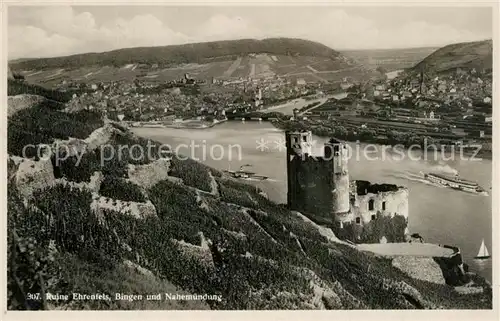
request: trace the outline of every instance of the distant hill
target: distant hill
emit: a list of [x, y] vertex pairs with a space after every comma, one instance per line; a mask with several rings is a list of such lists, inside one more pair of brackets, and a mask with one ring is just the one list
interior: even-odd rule
[[375, 69], [381, 67], [389, 72], [392, 71], [404, 69], [412, 67], [433, 52], [439, 48], [431, 47], [423, 47], [419, 48], [391, 49], [360, 50], [351, 50], [341, 51], [341, 53], [348, 57], [353, 59], [368, 68]]
[[152, 65], [157, 64], [161, 67], [189, 63], [205, 63], [217, 58], [221, 60], [231, 60], [233, 56], [239, 56], [254, 53], [265, 53], [277, 55], [308, 56], [334, 58], [340, 55], [337, 51], [319, 43], [300, 39], [282, 38], [270, 38], [262, 40], [249, 39], [233, 40], [154, 47], [146, 47], [128, 48], [99, 53], [86, 53], [62, 57], [35, 59], [16, 61], [11, 64], [14, 69], [34, 69], [59, 68], [72, 68], [91, 65], [100, 66], [122, 66], [128, 64], [139, 63]]
[[440, 73], [448, 71], [456, 68], [469, 69], [475, 68], [481, 70], [491, 70], [492, 66], [492, 40], [483, 40], [485, 41], [468, 42], [448, 45], [437, 50], [428, 56], [412, 68], [413, 70], [418, 71], [424, 69], [428, 72]]
[[355, 75], [364, 71], [359, 64], [331, 48], [319, 43], [300, 39], [280, 38], [259, 40], [249, 39], [155, 47], [129, 48], [100, 53], [90, 53], [61, 57], [11, 61], [9, 64], [12, 70], [24, 76], [28, 82], [51, 87], [64, 81], [93, 82], [120, 80], [137, 78], [150, 82], [163, 82], [181, 78], [186, 73], [198, 79], [209, 80], [213, 77], [220, 79], [258, 78], [278, 75], [293, 79], [303, 78], [308, 82], [319, 82], [338, 81], [344, 77]]

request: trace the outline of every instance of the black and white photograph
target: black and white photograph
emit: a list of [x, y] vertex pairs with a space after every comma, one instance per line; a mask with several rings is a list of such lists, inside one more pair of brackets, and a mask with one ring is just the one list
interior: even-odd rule
[[439, 5], [314, 4], [140, 4], [18, 3], [2, 4], [6, 107], [2, 132], [6, 165], [5, 205], [6, 280], [3, 316], [22, 310], [88, 311], [155, 310], [372, 310], [471, 310], [495, 311], [495, 256], [498, 188], [493, 177], [493, 125], [494, 75], [498, 4]]

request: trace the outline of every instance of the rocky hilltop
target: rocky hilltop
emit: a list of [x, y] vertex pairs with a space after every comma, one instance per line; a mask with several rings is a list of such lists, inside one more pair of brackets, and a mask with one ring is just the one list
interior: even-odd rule
[[[389, 258], [360, 251], [351, 243], [340, 240], [330, 228], [317, 225], [301, 214], [269, 201], [260, 190], [226, 177], [220, 172], [190, 159], [182, 160], [171, 151], [162, 150], [159, 144], [134, 135], [120, 124], [108, 121], [89, 111], [63, 112], [41, 103], [18, 111], [9, 118], [8, 145], [8, 274], [8, 309], [405, 309], [484, 309], [492, 307], [491, 287], [481, 277], [470, 274], [468, 284], [445, 285], [442, 267], [432, 259]], [[142, 299], [116, 300], [115, 293], [138, 295], [165, 293], [176, 295], [208, 294], [207, 301], [146, 300]], [[50, 301], [29, 297], [28, 293], [53, 293], [100, 294], [104, 299], [82, 301], [71, 297]], [[138, 148], [128, 149], [134, 145], [152, 150], [149, 156], [137, 154]], [[34, 148], [23, 151], [27, 143], [39, 147], [39, 152]], [[419, 265], [429, 273], [421, 275]]]
[[412, 69], [416, 71], [424, 70], [425, 72], [434, 73], [441, 73], [449, 71], [453, 71], [459, 68], [469, 70], [474, 68], [480, 71], [492, 69], [492, 57], [493, 53], [492, 44], [492, 40], [483, 40], [485, 41], [468, 42], [448, 45], [437, 50], [428, 56], [419, 63], [415, 65]]

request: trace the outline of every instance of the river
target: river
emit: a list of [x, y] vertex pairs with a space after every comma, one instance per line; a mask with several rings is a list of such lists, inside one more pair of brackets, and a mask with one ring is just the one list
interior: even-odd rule
[[[381, 183], [390, 183], [407, 186], [410, 192], [409, 201], [409, 231], [421, 234], [426, 242], [454, 245], [460, 247], [465, 261], [469, 264], [471, 270], [479, 273], [491, 282], [492, 278], [492, 260], [477, 261], [472, 259], [477, 253], [483, 237], [488, 250], [492, 253], [492, 201], [491, 196], [476, 195], [432, 185], [421, 178], [421, 172], [429, 172], [436, 171], [452, 173], [458, 171], [463, 178], [476, 181], [491, 194], [492, 178], [492, 160], [478, 160], [474, 161], [457, 159], [444, 161], [432, 159], [414, 160], [418, 156], [423, 156], [417, 151], [413, 152], [413, 159], [407, 156], [402, 159], [389, 152], [383, 153], [379, 145], [376, 150], [365, 154], [361, 152], [359, 157], [351, 157], [349, 164], [349, 172], [351, 179], [360, 179]], [[286, 202], [286, 162], [285, 151], [280, 143], [284, 141], [284, 132], [277, 129], [268, 122], [248, 122], [244, 123], [231, 121], [208, 129], [198, 130], [159, 128], [132, 128], [136, 134], [179, 148], [178, 152], [195, 158], [208, 165], [221, 170], [230, 168], [235, 170], [244, 164], [253, 164], [251, 171], [271, 177], [267, 181], [249, 182], [262, 188], [272, 200], [282, 203]], [[313, 136], [316, 141], [315, 151], [321, 154], [321, 146], [327, 139]], [[349, 144], [355, 152], [365, 145]], [[265, 144], [262, 149], [257, 149], [257, 141]], [[200, 146], [193, 148], [193, 143]], [[384, 155], [385, 161], [380, 160]]]

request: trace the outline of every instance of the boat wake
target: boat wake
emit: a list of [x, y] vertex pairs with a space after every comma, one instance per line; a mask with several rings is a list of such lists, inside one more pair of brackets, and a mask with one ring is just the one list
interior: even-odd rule
[[[398, 172], [390, 174], [389, 176], [396, 178], [401, 179], [418, 182], [435, 187], [442, 188], [448, 188], [447, 186], [427, 180], [424, 176], [424, 172], [420, 171], [418, 174], [413, 172], [408, 171], [404, 171], [402, 172]], [[486, 191], [478, 192], [463, 190], [461, 191], [473, 195], [487, 196], [490, 194]]]
[[429, 181], [424, 178], [424, 174], [423, 172], [417, 173], [406, 171], [404, 172], [397, 172], [390, 175], [391, 176], [395, 178], [401, 179], [418, 182], [428, 185], [434, 186], [435, 187], [444, 188], [444, 186], [439, 184], [434, 183]]

